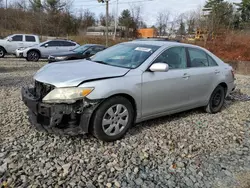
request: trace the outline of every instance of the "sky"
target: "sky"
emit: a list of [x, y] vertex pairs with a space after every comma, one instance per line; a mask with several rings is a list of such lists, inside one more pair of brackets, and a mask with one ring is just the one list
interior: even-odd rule
[[[179, 14], [194, 10], [198, 10], [200, 6], [201, 7], [204, 6], [206, 0], [143, 0], [118, 0], [119, 3], [118, 6], [118, 13], [120, 14], [122, 10], [127, 9], [131, 9], [131, 7], [137, 6], [141, 6], [142, 10], [142, 17], [143, 19], [147, 24], [149, 26], [155, 25], [157, 17], [157, 13], [161, 11], [167, 10], [173, 15]], [[97, 17], [101, 13], [105, 13], [105, 8], [104, 4], [98, 3], [97, 0], [73, 0], [73, 12], [79, 13], [81, 9], [88, 9], [96, 14]], [[114, 13], [115, 15], [116, 9], [116, 2], [117, 0], [110, 0], [110, 13]], [[229, 0], [229, 2], [240, 2], [240, 0]]]

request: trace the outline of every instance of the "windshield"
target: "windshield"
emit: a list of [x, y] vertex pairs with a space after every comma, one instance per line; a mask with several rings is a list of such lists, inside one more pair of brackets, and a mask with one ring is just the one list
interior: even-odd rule
[[127, 68], [136, 68], [139, 66], [149, 57], [160, 47], [158, 46], [141, 44], [131, 43], [122, 43], [124, 44], [120, 44], [116, 45], [98, 53], [90, 58], [91, 61], [93, 61], [115, 66]]
[[89, 48], [91, 46], [89, 45], [84, 45], [82, 46], [76, 47], [76, 48], [72, 50], [75, 52], [82, 53], [83, 52]]

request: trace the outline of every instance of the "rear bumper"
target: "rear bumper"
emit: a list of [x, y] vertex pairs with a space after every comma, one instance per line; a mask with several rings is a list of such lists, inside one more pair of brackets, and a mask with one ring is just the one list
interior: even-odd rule
[[35, 127], [36, 129], [40, 131], [53, 133], [61, 135], [63, 134], [70, 135], [76, 135], [88, 133], [90, 121], [91, 116], [94, 110], [98, 105], [99, 101], [82, 100], [77, 102], [73, 104], [46, 104], [39, 101], [33, 94], [33, 89], [21, 88], [21, 94], [22, 100], [29, 110], [28, 114], [31, 125]]

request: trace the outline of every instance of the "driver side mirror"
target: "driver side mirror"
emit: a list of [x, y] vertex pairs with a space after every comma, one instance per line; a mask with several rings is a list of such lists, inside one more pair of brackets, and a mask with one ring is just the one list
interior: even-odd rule
[[48, 44], [45, 44], [44, 47], [47, 48], [48, 46]]
[[168, 64], [159, 62], [160, 63], [155, 63], [150, 66], [149, 70], [153, 72], [167, 72], [169, 69], [169, 65]]
[[10, 42], [14, 40], [10, 37], [6, 40]]

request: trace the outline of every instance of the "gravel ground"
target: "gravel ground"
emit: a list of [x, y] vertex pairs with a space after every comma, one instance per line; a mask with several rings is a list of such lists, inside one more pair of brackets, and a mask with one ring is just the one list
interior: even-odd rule
[[[90, 188], [99, 187], [181, 187], [200, 187], [204, 188], [209, 187], [235, 187], [246, 188], [250, 187], [250, 123], [249, 118], [250, 106], [248, 101], [232, 100], [227, 100], [223, 112], [213, 115], [209, 115], [198, 109], [142, 123], [131, 129], [124, 139], [111, 143], [105, 143], [97, 140], [90, 135], [82, 137], [61, 137], [37, 132], [30, 127], [26, 113], [27, 109], [20, 99], [20, 87], [32, 83], [32, 76], [37, 69], [45, 64], [44, 62], [34, 63], [10, 58], [0, 59], [0, 181], [13, 187], [86, 187]], [[250, 77], [237, 75], [237, 83], [242, 92], [250, 95]]]

